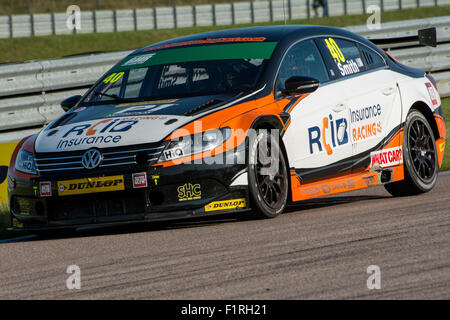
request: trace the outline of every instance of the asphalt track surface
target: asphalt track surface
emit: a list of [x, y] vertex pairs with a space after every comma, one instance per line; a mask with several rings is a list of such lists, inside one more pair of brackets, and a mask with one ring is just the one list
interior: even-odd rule
[[[450, 174], [441, 174], [434, 190], [426, 194], [413, 197], [393, 198], [381, 187], [345, 194], [341, 196], [306, 202], [290, 207], [286, 213], [276, 219], [242, 221], [224, 216], [212, 219], [83, 230], [68, 238], [42, 239], [33, 235], [0, 242], [0, 299], [266, 299], [415, 299], [450, 299]], [[68, 265], [78, 265], [81, 270], [81, 290], [69, 290], [66, 286]], [[369, 290], [366, 283], [369, 276], [366, 269], [370, 265], [379, 265], [381, 272], [381, 289]]]

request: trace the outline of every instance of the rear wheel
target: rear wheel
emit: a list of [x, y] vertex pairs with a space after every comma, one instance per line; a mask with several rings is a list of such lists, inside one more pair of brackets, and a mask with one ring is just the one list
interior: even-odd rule
[[251, 201], [258, 217], [265, 218], [272, 218], [277, 216], [282, 213], [286, 205], [288, 197], [288, 189], [289, 187], [285, 156], [280, 147], [278, 136], [269, 134], [269, 130], [258, 130], [255, 139], [250, 139], [249, 152], [249, 164], [248, 168], [249, 190]]
[[405, 196], [418, 194], [430, 191], [436, 185], [438, 170], [438, 162], [435, 144], [435, 140], [432, 129], [423, 114], [416, 110], [412, 110], [408, 115], [404, 131], [403, 144], [403, 152], [404, 170], [405, 180], [385, 185], [386, 190], [394, 196]]

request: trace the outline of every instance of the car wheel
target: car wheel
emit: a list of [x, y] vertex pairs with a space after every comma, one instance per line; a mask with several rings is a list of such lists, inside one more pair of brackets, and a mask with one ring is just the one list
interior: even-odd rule
[[438, 172], [438, 163], [437, 154], [433, 132], [426, 118], [418, 110], [412, 110], [408, 115], [404, 131], [403, 144], [404, 180], [397, 182], [385, 185], [386, 190], [394, 196], [403, 196], [414, 195], [430, 191], [436, 184]]
[[257, 216], [261, 218], [272, 218], [277, 216], [282, 213], [287, 203], [289, 186], [285, 155], [280, 147], [280, 143], [278, 137], [269, 133], [269, 130], [258, 130], [255, 139], [250, 139], [249, 148], [249, 159], [248, 170], [249, 190], [251, 202]]

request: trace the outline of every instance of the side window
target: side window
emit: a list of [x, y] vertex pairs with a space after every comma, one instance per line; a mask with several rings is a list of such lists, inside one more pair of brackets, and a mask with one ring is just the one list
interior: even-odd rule
[[356, 43], [349, 41], [331, 37], [321, 39], [325, 51], [328, 53], [332, 66], [330, 66], [330, 70], [333, 70], [339, 74], [338, 75], [343, 77], [355, 74], [362, 72], [366, 70], [358, 47], [357, 47]]
[[365, 63], [367, 67], [367, 69], [374, 69], [380, 67], [385, 66], [385, 62], [383, 58], [378, 54], [371, 49], [370, 49], [363, 45], [360, 45], [360, 50], [365, 61]]
[[142, 87], [143, 82], [147, 72], [147, 68], [138, 68], [136, 69], [131, 69], [129, 72], [127, 85], [125, 89], [124, 99], [125, 98], [129, 98], [136, 97], [140, 96], [140, 91]]
[[293, 76], [306, 76], [314, 78], [322, 82], [329, 80], [328, 74], [324, 63], [320, 53], [312, 39], [298, 43], [293, 46], [286, 54], [281, 64], [276, 83], [276, 92], [284, 89], [286, 80]]

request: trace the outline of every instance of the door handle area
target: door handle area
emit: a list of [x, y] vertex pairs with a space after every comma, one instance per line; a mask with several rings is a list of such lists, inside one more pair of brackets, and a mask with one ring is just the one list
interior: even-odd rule
[[334, 107], [331, 109], [335, 112], [340, 112], [346, 109], [347, 107], [347, 105], [343, 103], [340, 103], [338, 104]]
[[394, 93], [394, 89], [393, 87], [390, 87], [383, 89], [382, 93], [385, 95], [387, 95], [387, 96], [392, 94]]

